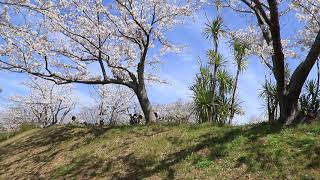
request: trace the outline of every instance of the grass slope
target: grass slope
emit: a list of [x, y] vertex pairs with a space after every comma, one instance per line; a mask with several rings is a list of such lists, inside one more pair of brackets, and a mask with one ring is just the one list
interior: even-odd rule
[[315, 179], [320, 178], [320, 124], [303, 125], [283, 130], [264, 124], [233, 127], [216, 127], [208, 124], [196, 125], [181, 125], [177, 126], [167, 125], [159, 125], [128, 127], [103, 128], [75, 125], [59, 126], [46, 129], [32, 129], [14, 136], [7, 140], [0, 142], [0, 179], [44, 178], [57, 179], [98, 179], [102, 178], [113, 179], [224, 179], [268, 179], [272, 178], [283, 179]]

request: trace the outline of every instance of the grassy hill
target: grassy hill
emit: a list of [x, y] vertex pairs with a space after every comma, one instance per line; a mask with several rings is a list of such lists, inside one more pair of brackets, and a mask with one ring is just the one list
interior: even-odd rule
[[263, 124], [232, 127], [217, 127], [209, 124], [195, 125], [154, 125], [146, 126], [102, 128], [77, 125], [70, 125], [53, 127], [46, 129], [32, 129], [18, 134], [0, 143], [0, 179], [42, 178], [63, 179], [87, 179], [91, 178], [124, 179], [235, 179], [268, 179], [272, 178], [285, 179], [315, 179], [320, 178], [320, 123], [309, 125], [303, 125], [283, 130], [279, 127], [272, 127], [267, 124]]

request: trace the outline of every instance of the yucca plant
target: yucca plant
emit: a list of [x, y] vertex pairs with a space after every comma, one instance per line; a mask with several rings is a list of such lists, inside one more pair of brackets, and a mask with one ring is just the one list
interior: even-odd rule
[[305, 115], [311, 115], [315, 117], [319, 115], [318, 114], [320, 110], [320, 66], [320, 60], [318, 57], [317, 64], [317, 78], [318, 79], [314, 80], [307, 81], [305, 88], [305, 92], [299, 99], [301, 110], [304, 114]]
[[[195, 111], [199, 119], [199, 122], [208, 121], [213, 122], [219, 124], [225, 124], [231, 112], [238, 113], [240, 108], [235, 102], [235, 100], [231, 101], [231, 94], [233, 87], [233, 78], [226, 70], [222, 69], [226, 62], [221, 54], [218, 53], [219, 38], [225, 33], [223, 26], [221, 17], [218, 17], [212, 21], [208, 21], [204, 30], [204, 37], [213, 42], [213, 48], [207, 52], [207, 56], [209, 60], [208, 67], [200, 67], [200, 73], [196, 74], [196, 79], [194, 85], [190, 88], [193, 92], [193, 97], [195, 105]], [[229, 106], [233, 101], [234, 107]]]
[[212, 78], [212, 87], [213, 93], [216, 93], [216, 86], [217, 78], [217, 74], [220, 68], [221, 69], [226, 63], [226, 62], [224, 58], [220, 53], [216, 53], [212, 50], [210, 50], [207, 52], [207, 56], [209, 60], [209, 67], [213, 67], [213, 69], [209, 68]]
[[223, 125], [226, 124], [227, 117], [229, 116], [230, 112], [230, 108], [229, 99], [226, 97], [217, 97], [216, 100], [217, 104], [216, 106], [216, 110], [215, 123], [219, 125]]
[[302, 112], [306, 115], [309, 113], [315, 114], [316, 115], [320, 109], [320, 95], [318, 86], [316, 81], [314, 80], [309, 80], [311, 81], [307, 81], [307, 83], [305, 87], [305, 93], [301, 96], [299, 100], [300, 102]]
[[234, 109], [236, 98], [236, 94], [238, 83], [240, 73], [244, 71], [245, 70], [247, 66], [246, 55], [247, 45], [243, 43], [238, 40], [234, 40], [232, 45], [233, 47], [234, 56], [235, 64], [237, 68], [237, 70], [233, 86], [231, 101], [231, 110], [229, 120], [229, 122], [227, 123], [231, 124], [235, 114], [235, 107]]
[[261, 92], [259, 95], [259, 97], [263, 99], [264, 105], [267, 110], [268, 118], [269, 122], [275, 122], [275, 121], [277, 118], [278, 114], [279, 102], [277, 96], [277, 94], [276, 85], [271, 82], [273, 81], [269, 80], [268, 82], [267, 78], [264, 84], [263, 84]]
[[225, 70], [220, 70], [219, 72], [218, 70], [217, 77], [218, 89], [218, 93], [220, 97], [226, 97], [226, 95], [230, 93], [232, 89], [233, 79], [231, 75]]
[[221, 64], [223, 59], [222, 56], [218, 54], [218, 52], [219, 38], [225, 33], [225, 29], [224, 31], [223, 27], [222, 19], [219, 15], [217, 18], [211, 21], [209, 19], [208, 21], [205, 25], [205, 28], [203, 34], [206, 39], [213, 42], [213, 50], [210, 50], [208, 51], [209, 63], [213, 68], [212, 69], [210, 68], [212, 76], [212, 93], [215, 93], [216, 87], [216, 78], [219, 67]]
[[225, 70], [220, 70], [217, 75], [217, 79], [218, 95], [216, 102], [217, 106], [216, 107], [216, 122], [220, 124], [225, 124], [227, 121], [227, 119], [230, 115], [231, 109], [231, 99], [230, 97], [232, 89], [233, 79], [231, 75]]
[[238, 100], [234, 102], [234, 106], [231, 108], [231, 95], [233, 82], [233, 78], [226, 70], [222, 70], [218, 71], [217, 76], [217, 88], [216, 97], [212, 92], [212, 80], [210, 72], [208, 67], [200, 67], [200, 72], [196, 75], [195, 82], [190, 88], [193, 92], [194, 111], [200, 123], [205, 122], [212, 122], [221, 125], [226, 124], [232, 110], [236, 115], [241, 113], [240, 103]]
[[194, 108], [196, 115], [198, 118], [200, 123], [213, 120], [213, 112], [214, 114], [213, 108], [214, 106], [213, 101], [214, 97], [213, 99], [214, 94], [212, 92], [212, 88], [211, 75], [208, 67], [200, 67], [200, 72], [196, 75], [195, 82], [190, 88], [193, 92]]
[[205, 24], [206, 26], [204, 30], [203, 34], [206, 39], [214, 41], [213, 42], [214, 48], [214, 52], [216, 52], [217, 54], [218, 48], [219, 39], [225, 32], [224, 28], [223, 30], [223, 24], [222, 19], [219, 15], [217, 18], [211, 21], [210, 20]]

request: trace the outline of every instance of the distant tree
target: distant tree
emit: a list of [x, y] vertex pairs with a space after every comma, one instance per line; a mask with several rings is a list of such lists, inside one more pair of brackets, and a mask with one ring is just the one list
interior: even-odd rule
[[100, 85], [95, 87], [95, 91], [93, 94], [93, 96], [95, 100], [95, 106], [93, 107], [97, 108], [98, 112], [98, 121], [105, 121], [112, 125], [122, 122], [129, 118], [129, 112], [133, 110], [136, 106], [137, 100], [133, 91], [130, 89], [117, 85]]
[[157, 105], [155, 108], [158, 115], [158, 120], [164, 122], [171, 122], [180, 124], [183, 123], [194, 123], [197, 121], [194, 116], [193, 108], [193, 104], [192, 102], [184, 101], [180, 99], [175, 102], [167, 104], [161, 105]]
[[54, 125], [60, 122], [63, 122], [67, 116], [75, 107], [76, 99], [73, 95], [73, 88], [69, 85], [57, 85], [53, 82], [41, 79], [30, 78], [30, 80], [22, 84], [27, 88], [28, 92], [26, 95], [19, 95], [13, 96], [9, 98], [12, 103], [13, 109], [16, 109], [12, 113], [13, 121], [20, 116], [23, 120], [30, 121], [33, 123], [40, 124], [45, 127], [47, 126]]
[[77, 122], [82, 123], [86, 122], [88, 124], [96, 124], [100, 117], [99, 116], [99, 111], [97, 106], [80, 104], [79, 112], [77, 114], [76, 112]]
[[5, 108], [0, 111], [0, 119], [3, 129], [8, 131], [9, 130], [13, 130], [18, 128], [20, 124], [27, 122], [35, 123], [35, 119], [30, 119], [28, 118], [33, 118], [32, 112], [21, 105], [17, 104], [13, 106], [8, 106], [8, 108]]

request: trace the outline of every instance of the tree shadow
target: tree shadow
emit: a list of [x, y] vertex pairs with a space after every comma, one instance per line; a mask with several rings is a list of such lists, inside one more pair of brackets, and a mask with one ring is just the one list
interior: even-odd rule
[[[186, 143], [188, 146], [175, 152], [170, 153], [160, 158], [155, 155], [146, 155], [142, 157], [137, 157], [134, 152], [121, 152], [115, 157], [104, 159], [88, 154], [84, 154], [73, 159], [70, 163], [57, 168], [50, 172], [52, 178], [67, 177], [65, 178], [78, 177], [85, 177], [89, 178], [96, 177], [107, 177], [111, 179], [142, 179], [151, 177], [160, 173], [165, 176], [164, 179], [174, 179], [177, 174], [175, 166], [185, 160], [194, 153], [197, 153], [203, 150], [207, 150], [206, 158], [212, 161], [228, 156], [228, 145], [234, 141], [240, 136], [244, 136], [251, 145], [245, 150], [249, 157], [241, 156], [235, 162], [235, 169], [245, 163], [249, 167], [248, 171], [255, 171], [249, 166], [254, 166], [251, 161], [258, 162], [262, 165], [258, 167], [264, 169], [273, 168], [269, 166], [282, 166], [273, 160], [265, 150], [260, 141], [268, 135], [281, 133], [282, 126], [276, 126], [265, 123], [260, 124], [240, 127], [225, 128], [216, 132], [209, 132], [197, 137], [195, 140], [196, 144]], [[47, 132], [41, 137], [29, 137], [26, 141], [21, 144], [11, 144], [10, 149], [14, 148], [12, 152], [4, 152], [4, 155], [0, 155], [0, 159], [10, 155], [14, 152], [19, 152], [19, 149], [25, 149], [50, 145], [57, 145], [74, 138], [83, 136], [83, 131], [76, 132], [66, 127], [66, 128], [57, 129]], [[52, 149], [48, 149], [32, 157], [35, 162], [44, 163], [52, 161], [60, 152]], [[170, 131], [167, 129], [156, 128], [143, 132], [139, 132], [136, 128], [129, 131], [132, 135], [144, 138], [153, 136]], [[119, 127], [86, 127], [90, 135], [92, 135], [93, 139], [98, 138], [111, 129], [116, 129]], [[106, 151], [113, 151], [120, 148], [122, 150], [129, 149], [132, 143], [135, 143], [135, 138], [128, 138], [112, 149], [106, 147]], [[177, 146], [185, 144], [182, 140], [175, 136], [171, 137], [164, 137], [170, 143]], [[312, 156], [311, 160], [308, 168], [319, 168], [320, 164], [320, 160], [319, 156]], [[307, 154], [313, 151], [320, 154], [320, 149], [311, 148], [300, 153]], [[76, 145], [69, 147], [70, 152], [84, 144]], [[0, 148], [0, 152], [2, 152], [3, 148]], [[19, 159], [18, 161], [12, 163], [19, 163]], [[7, 168], [6, 166], [1, 167]]]
[[[80, 147], [85, 144], [87, 144], [91, 141], [107, 132], [111, 127], [80, 126], [76, 128], [71, 126], [66, 126], [52, 127], [45, 129], [40, 130], [27, 137], [5, 145], [0, 147], [0, 162], [4, 162], [4, 160], [22, 153], [25, 155], [18, 158], [10, 162], [1, 163], [0, 167], [3, 172], [10, 169], [14, 165], [24, 162], [30, 161], [36, 164], [41, 164], [44, 166], [48, 163], [53, 161], [64, 149], [58, 148], [60, 145], [72, 140], [76, 140], [82, 138], [84, 138], [83, 134], [94, 137], [76, 143], [69, 148], [70, 151], [77, 149], [76, 146]], [[30, 153], [34, 150], [38, 150], [41, 149], [38, 153]], [[28, 152], [28, 154], [24, 153]]]
[[107, 168], [108, 164], [98, 157], [87, 154], [82, 154], [82, 155], [78, 157], [73, 159], [69, 164], [65, 165], [63, 165], [53, 170], [50, 174], [51, 174], [51, 178], [55, 179], [63, 176], [63, 177], [67, 178], [68, 177], [76, 177], [80, 175], [82, 177], [94, 177], [98, 176], [108, 170]]
[[[210, 160], [215, 160], [222, 157], [226, 156], [225, 150], [228, 148], [224, 145], [231, 142], [240, 135], [244, 136], [253, 141], [261, 137], [271, 133], [279, 133], [282, 129], [279, 127], [273, 127], [267, 124], [261, 126], [259, 125], [252, 126], [251, 128], [247, 129], [236, 128], [227, 130], [223, 135], [216, 136], [215, 133], [210, 133], [199, 137], [200, 142], [195, 145], [181, 150], [168, 155], [164, 159], [159, 162], [154, 162], [150, 161], [150, 157], [138, 158], [131, 154], [127, 156], [122, 159], [131, 171], [124, 174], [120, 174], [118, 173], [113, 175], [113, 179], [134, 179], [141, 179], [150, 177], [158, 173], [162, 172], [166, 172], [166, 179], [173, 179], [176, 173], [173, 166], [184, 160], [193, 153], [198, 152], [207, 147], [210, 150], [209, 157]], [[179, 143], [179, 141], [171, 140], [173, 142]]]

